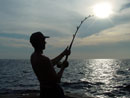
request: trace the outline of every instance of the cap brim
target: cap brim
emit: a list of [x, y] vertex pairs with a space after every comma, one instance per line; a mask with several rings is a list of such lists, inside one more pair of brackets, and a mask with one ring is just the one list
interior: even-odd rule
[[43, 36], [46, 38], [51, 38], [48, 36]]

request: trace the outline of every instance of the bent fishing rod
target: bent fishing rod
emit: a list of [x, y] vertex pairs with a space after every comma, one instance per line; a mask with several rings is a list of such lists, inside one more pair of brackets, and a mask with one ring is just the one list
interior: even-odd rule
[[[85, 17], [77, 27], [75, 33], [74, 32], [72, 40], [68, 48], [67, 48], [70, 52], [71, 49], [76, 36], [79, 30], [79, 29], [84, 22], [85, 21], [89, 18], [95, 15], [90, 15], [87, 17]], [[65, 60], [63, 61], [67, 61], [69, 56], [70, 55], [66, 55]], [[61, 67], [60, 64], [61, 63], [60, 61], [58, 65], [57, 63], [57, 67]]]
[[[84, 18], [79, 25], [78, 27], [77, 25], [77, 28], [74, 34], [73, 35], [72, 41], [71, 42], [68, 48], [69, 52], [71, 50], [73, 43], [77, 34], [79, 30], [79, 29], [83, 23], [85, 21], [89, 18], [93, 16], [94, 15], [89, 15], [89, 16]], [[68, 60], [68, 56], [70, 55], [66, 55], [66, 57], [64, 61], [67, 61]]]

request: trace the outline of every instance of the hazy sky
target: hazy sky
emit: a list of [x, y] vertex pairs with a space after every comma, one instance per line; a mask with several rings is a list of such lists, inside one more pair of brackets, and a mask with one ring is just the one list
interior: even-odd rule
[[89, 19], [83, 24], [78, 33], [75, 40], [70, 58], [90, 58], [88, 59], [95, 58], [130, 58], [130, 1], [128, 0], [72, 0], [0, 0], [0, 59], [11, 59], [15, 58], [19, 59], [24, 58], [28, 60], [33, 50], [29, 42], [29, 37], [33, 32], [40, 31], [44, 34], [51, 37], [47, 40], [47, 44], [45, 54], [50, 57], [54, 57], [64, 50], [70, 42], [75, 31], [77, 26], [79, 25], [80, 21], [90, 14], [94, 14], [93, 9], [94, 5], [104, 2], [110, 2], [112, 9], [112, 14], [107, 18], [102, 19], [95, 16]]

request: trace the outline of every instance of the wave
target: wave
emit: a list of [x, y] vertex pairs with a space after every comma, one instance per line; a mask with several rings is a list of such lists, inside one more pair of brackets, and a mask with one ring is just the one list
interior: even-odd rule
[[86, 81], [80, 81], [78, 82], [63, 82], [62, 85], [63, 87], [67, 87], [77, 89], [78, 89], [82, 88], [80, 89], [85, 88], [89, 88], [93, 87], [97, 85], [99, 86], [100, 85], [104, 85], [104, 83], [100, 82], [96, 82], [94, 83]]
[[0, 94], [20, 94], [33, 93], [39, 93], [41, 91], [39, 90], [32, 90], [28, 89], [24, 90], [18, 90], [6, 89], [0, 89], [1, 93], [0, 91]]

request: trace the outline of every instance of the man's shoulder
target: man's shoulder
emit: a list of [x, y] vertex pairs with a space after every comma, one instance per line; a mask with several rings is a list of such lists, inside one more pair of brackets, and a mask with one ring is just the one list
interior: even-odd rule
[[39, 62], [40, 61], [50, 61], [50, 59], [46, 56], [45, 55], [41, 55], [33, 53], [31, 56], [31, 60], [34, 60]]
[[43, 60], [48, 60], [46, 61], [50, 60], [49, 61], [51, 60], [47, 57], [48, 56], [42, 55], [39, 57]]
[[41, 64], [44, 65], [42, 64], [47, 65], [51, 63], [50, 59], [46, 56], [44, 55], [40, 55], [39, 59], [38, 60], [39, 64]]

